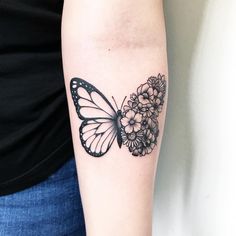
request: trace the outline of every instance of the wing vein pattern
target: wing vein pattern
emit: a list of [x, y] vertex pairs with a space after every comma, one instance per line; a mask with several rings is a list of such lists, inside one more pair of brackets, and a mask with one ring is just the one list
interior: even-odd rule
[[117, 113], [111, 104], [108, 100], [97, 88], [86, 81], [79, 78], [73, 78], [71, 81], [70, 87], [73, 101], [79, 118], [83, 121], [79, 129], [81, 143], [87, 153], [95, 157], [100, 157], [107, 153], [111, 146], [117, 136], [117, 128], [115, 124], [116, 120]]

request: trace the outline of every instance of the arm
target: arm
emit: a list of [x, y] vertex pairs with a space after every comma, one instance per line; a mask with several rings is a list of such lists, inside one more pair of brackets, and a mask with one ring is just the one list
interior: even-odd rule
[[[161, 0], [99, 0], [95, 1], [81, 0], [65, 0], [64, 5], [62, 30], [63, 62], [66, 85], [78, 174], [88, 236], [108, 236], [112, 235], [123, 236], [150, 236], [152, 228], [152, 210], [155, 175], [163, 130], [167, 100], [167, 85], [165, 88], [163, 80], [167, 81], [167, 66], [164, 22]], [[127, 96], [120, 114], [112, 112], [111, 107], [103, 104], [112, 116], [114, 132], [114, 140], [108, 151], [100, 157], [94, 157], [101, 155], [101, 148], [105, 153], [106, 147], [99, 147], [99, 142], [95, 140], [98, 144], [89, 146], [89, 141], [85, 141], [86, 126], [90, 123], [85, 120], [90, 117], [101, 118], [107, 116], [95, 109], [82, 109], [83, 101], [76, 105], [76, 96], [72, 98], [70, 84], [73, 77], [83, 78], [82, 86], [91, 84], [97, 88], [117, 112], [115, 104], [112, 99], [113, 95], [120, 109], [123, 99]], [[81, 93], [89, 99], [93, 97], [96, 102], [96, 95], [86, 94], [86, 88], [78, 87], [81, 81], [77, 79], [74, 83], [74, 93]], [[158, 93], [152, 89], [145, 93], [146, 86], [156, 82], [164, 86], [158, 87]], [[128, 107], [128, 102], [134, 92], [133, 102], [137, 100], [140, 104], [138, 108], [134, 104]], [[143, 118], [155, 113], [146, 125], [140, 123], [145, 119]], [[156, 76], [160, 73], [166, 77], [160, 75], [154, 80], [147, 81], [150, 76]], [[135, 142], [131, 141], [129, 134], [136, 134]], [[157, 104], [150, 107], [145, 111], [147, 104]], [[128, 123], [133, 116], [133, 122]], [[82, 123], [83, 128], [79, 129]]]

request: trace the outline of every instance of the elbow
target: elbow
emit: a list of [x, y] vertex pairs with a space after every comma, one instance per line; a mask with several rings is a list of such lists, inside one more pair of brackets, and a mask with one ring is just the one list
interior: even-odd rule
[[89, 7], [85, 7], [84, 12], [74, 17], [66, 17], [66, 9], [64, 13], [65, 18], [63, 21], [65, 26], [64, 31], [68, 35], [70, 35], [70, 42], [78, 44], [80, 41], [85, 47], [102, 48], [110, 48], [113, 50], [118, 50], [123, 49], [127, 50], [132, 49], [165, 47], [165, 33], [164, 20], [162, 6], [159, 4], [154, 3], [150, 0], [145, 5], [142, 0], [139, 4], [132, 1], [117, 3], [115, 7], [110, 4], [94, 4], [97, 6]]

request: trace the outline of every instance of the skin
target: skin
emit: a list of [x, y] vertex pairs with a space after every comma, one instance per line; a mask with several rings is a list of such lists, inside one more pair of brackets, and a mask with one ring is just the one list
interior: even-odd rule
[[78, 131], [81, 124], [72, 101], [70, 91], [70, 80], [74, 77], [79, 77], [87, 80], [95, 86], [110, 100], [113, 95], [120, 107], [124, 97], [136, 91], [139, 85], [145, 83], [148, 77], [162, 73], [168, 77], [165, 33], [162, 2], [157, 0], [98, 0], [94, 1], [84, 0], [65, 0], [64, 5], [62, 27], [62, 42], [64, 74], [70, 114], [73, 139], [81, 194], [85, 217], [87, 236], [132, 236], [152, 236], [152, 220], [153, 196], [156, 170], [164, 126], [167, 98], [166, 94], [163, 110], [158, 119], [160, 131], [156, 148], [149, 154], [144, 157], [134, 157], [124, 145], [120, 148], [114, 141], [110, 151], [100, 158], [95, 158], [86, 153], [81, 144]]

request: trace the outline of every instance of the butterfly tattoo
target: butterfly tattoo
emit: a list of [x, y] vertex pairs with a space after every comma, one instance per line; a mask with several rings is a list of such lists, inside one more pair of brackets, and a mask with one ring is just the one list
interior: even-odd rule
[[159, 74], [158, 75], [149, 77], [146, 83], [142, 84], [138, 87], [136, 92], [131, 94], [129, 99], [126, 105], [124, 105], [126, 98], [125, 96], [120, 109], [118, 107], [114, 97], [112, 97], [115, 107], [112, 104], [97, 88], [88, 82], [80, 78], [75, 78], [71, 79], [70, 88], [73, 101], [78, 116], [82, 121], [79, 131], [81, 143], [86, 152], [93, 157], [100, 157], [107, 153], [115, 140], [120, 148], [125, 144], [133, 156], [144, 156], [151, 153], [154, 148], [157, 144], [157, 140], [159, 133], [159, 128], [158, 117], [162, 110], [166, 93], [166, 82], [165, 75]]

